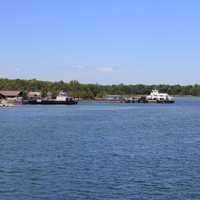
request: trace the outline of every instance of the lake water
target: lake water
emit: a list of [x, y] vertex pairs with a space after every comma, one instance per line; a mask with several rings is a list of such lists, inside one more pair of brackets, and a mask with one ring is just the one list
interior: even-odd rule
[[200, 200], [200, 98], [178, 98], [176, 103], [168, 105], [118, 104], [104, 104], [86, 103], [73, 106], [21, 106], [13, 108], [0, 109], [0, 199], [5, 200], [119, 200], [190, 200]]

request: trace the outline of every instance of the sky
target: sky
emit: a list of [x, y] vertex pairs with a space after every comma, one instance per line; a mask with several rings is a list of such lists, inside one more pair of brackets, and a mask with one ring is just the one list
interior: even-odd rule
[[64, 81], [77, 80], [83, 83], [116, 84], [120, 83], [129, 84], [191, 84], [200, 83], [200, 0], [125, 0], [55, 0], [0, 0], [0, 78], [11, 78], [49, 80], [53, 81], [64, 80]]

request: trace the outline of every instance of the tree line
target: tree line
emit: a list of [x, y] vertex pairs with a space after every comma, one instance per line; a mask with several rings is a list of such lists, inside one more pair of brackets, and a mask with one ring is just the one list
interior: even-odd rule
[[200, 85], [196, 84], [197, 85], [189, 85], [185, 86], [179, 85], [167, 85], [163, 84], [157, 85], [142, 85], [144, 84], [128, 85], [121, 84], [115, 85], [111, 85], [89, 84], [82, 84], [75, 80], [73, 80], [67, 83], [63, 81], [54, 82], [37, 80], [36, 79], [28, 80], [14, 79], [16, 80], [10, 79], [0, 79], [0, 90], [21, 90], [25, 92], [32, 91], [41, 91], [43, 96], [46, 96], [49, 91], [55, 96], [61, 91], [66, 91], [71, 96], [76, 97], [80, 97], [86, 99], [101, 98], [108, 94], [115, 95], [115, 94], [120, 95], [145, 95], [150, 93], [153, 89], [157, 89], [161, 92], [165, 92], [171, 95], [185, 95], [200, 96]]

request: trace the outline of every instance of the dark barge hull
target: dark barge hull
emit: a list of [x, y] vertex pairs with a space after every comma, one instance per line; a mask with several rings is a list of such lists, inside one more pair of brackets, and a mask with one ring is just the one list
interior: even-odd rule
[[148, 100], [140, 99], [139, 98], [138, 103], [150, 103], [163, 104], [172, 104], [176, 102], [173, 100], [166, 100], [168, 101], [164, 100], [166, 101], [162, 100], [164, 101], [160, 100]]
[[78, 103], [78, 102], [73, 100], [65, 101], [48, 100], [43, 100], [39, 101], [35, 100], [28, 100], [30, 101], [26, 101], [22, 102], [25, 104], [36, 105], [74, 105]]

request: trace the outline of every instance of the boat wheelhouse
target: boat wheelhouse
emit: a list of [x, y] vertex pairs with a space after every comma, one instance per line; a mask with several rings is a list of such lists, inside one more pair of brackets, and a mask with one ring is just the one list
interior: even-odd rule
[[61, 91], [56, 98], [56, 101], [66, 101], [70, 99], [72, 99], [72, 98], [68, 96], [66, 92]]

